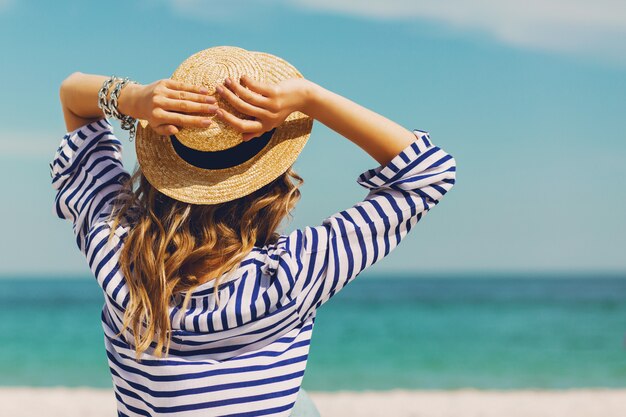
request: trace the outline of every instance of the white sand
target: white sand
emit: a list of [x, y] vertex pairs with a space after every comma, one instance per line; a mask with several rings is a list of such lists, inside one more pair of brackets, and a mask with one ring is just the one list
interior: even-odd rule
[[[465, 389], [456, 391], [385, 391], [328, 393], [324, 392], [307, 392], [319, 409], [322, 417], [379, 417], [523, 417], [621, 417], [626, 416], [626, 389], [585, 389], [554, 391], [519, 390], [515, 391], [484, 391]], [[31, 417], [35, 416], [60, 417], [112, 417], [116, 415], [114, 395], [111, 390], [84, 388], [0, 388], [0, 417]]]
[[626, 389], [615, 390], [601, 389], [588, 389], [553, 391], [533, 390], [507, 391], [482, 391], [465, 389], [456, 391], [397, 391], [356, 393], [352, 392], [340, 393], [309, 393], [323, 417], [348, 416], [370, 417], [379, 416], [414, 417], [560, 417], [626, 417]]

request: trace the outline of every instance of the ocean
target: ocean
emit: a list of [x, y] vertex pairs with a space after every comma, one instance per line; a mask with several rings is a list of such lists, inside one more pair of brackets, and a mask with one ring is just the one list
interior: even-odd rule
[[[484, 389], [607, 387], [626, 387], [626, 276], [612, 275], [559, 276], [547, 275], [438, 276], [434, 278], [367, 275], [363, 273], [320, 308], [317, 315], [303, 388], [310, 391], [413, 389], [453, 389], [466, 387]], [[100, 317], [103, 297], [94, 279], [87, 276], [83, 278], [0, 278], [0, 386], [68, 386], [113, 387], [106, 361]]]

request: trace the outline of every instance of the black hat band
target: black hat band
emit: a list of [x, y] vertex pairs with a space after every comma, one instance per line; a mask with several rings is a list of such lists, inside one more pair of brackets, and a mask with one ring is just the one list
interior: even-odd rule
[[173, 147], [177, 155], [188, 163], [196, 167], [204, 169], [221, 169], [230, 168], [241, 164], [249, 160], [260, 152], [269, 142], [277, 128], [273, 129], [262, 134], [262, 135], [243, 142], [233, 147], [227, 149], [216, 151], [201, 151], [186, 146], [177, 139], [175, 135], [170, 135], [170, 139]]

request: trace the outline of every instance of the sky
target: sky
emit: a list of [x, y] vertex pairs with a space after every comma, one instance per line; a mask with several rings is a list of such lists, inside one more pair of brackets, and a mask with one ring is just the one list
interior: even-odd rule
[[[411, 129], [429, 130], [433, 142], [454, 156], [457, 162], [457, 184], [390, 255], [371, 268], [376, 274], [403, 273], [422, 278], [438, 273], [535, 273], [546, 272], [626, 273], [626, 4], [620, 0], [528, 0], [435, 1], [409, 0], [257, 0], [218, 2], [195, 0], [152, 0], [107, 2], [0, 0], [0, 32], [2, 60], [0, 67], [0, 185], [2, 189], [0, 249], [0, 276], [32, 275], [61, 276], [89, 274], [88, 266], [75, 244], [70, 223], [53, 215], [54, 196], [48, 166], [65, 132], [58, 92], [62, 80], [73, 72], [125, 76], [144, 84], [167, 77], [190, 55], [212, 46], [229, 45], [276, 54], [293, 64], [307, 78]], [[294, 167], [304, 178], [301, 201], [282, 232], [320, 223], [323, 219], [362, 200], [368, 191], [355, 182], [360, 173], [379, 164], [349, 141], [316, 120], [310, 139]], [[134, 142], [113, 122], [124, 147], [124, 163], [130, 172], [136, 165]]]

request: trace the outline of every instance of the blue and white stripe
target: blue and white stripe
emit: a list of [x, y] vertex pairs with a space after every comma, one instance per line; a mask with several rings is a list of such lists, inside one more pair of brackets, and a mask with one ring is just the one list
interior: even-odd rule
[[435, 206], [455, 182], [456, 167], [454, 158], [431, 143], [428, 133], [414, 129], [415, 140], [387, 164], [364, 172], [358, 176], [357, 183], [369, 190], [364, 200], [325, 219], [321, 225], [295, 230], [273, 244], [254, 248], [234, 272], [225, 278], [218, 290], [222, 303], [217, 309], [212, 280], [195, 289], [188, 310], [180, 310], [184, 293], [170, 310], [173, 327], [170, 357], [162, 359], [153, 356], [155, 344], [145, 353], [141, 362], [136, 363], [128, 332], [116, 339], [129, 297], [118, 263], [120, 248], [132, 224], [124, 223], [119, 226], [111, 243], [105, 243], [111, 227], [107, 219], [114, 197], [121, 191], [121, 181], [129, 177], [122, 163], [122, 147], [107, 119], [100, 119], [65, 134], [50, 166], [53, 187], [57, 192], [53, 211], [59, 217], [72, 221], [77, 244], [105, 296], [101, 317], [104, 331], [104, 340], [120, 416], [289, 416], [304, 376], [317, 309], [350, 282], [362, 271], [390, 253], [429, 209]]

